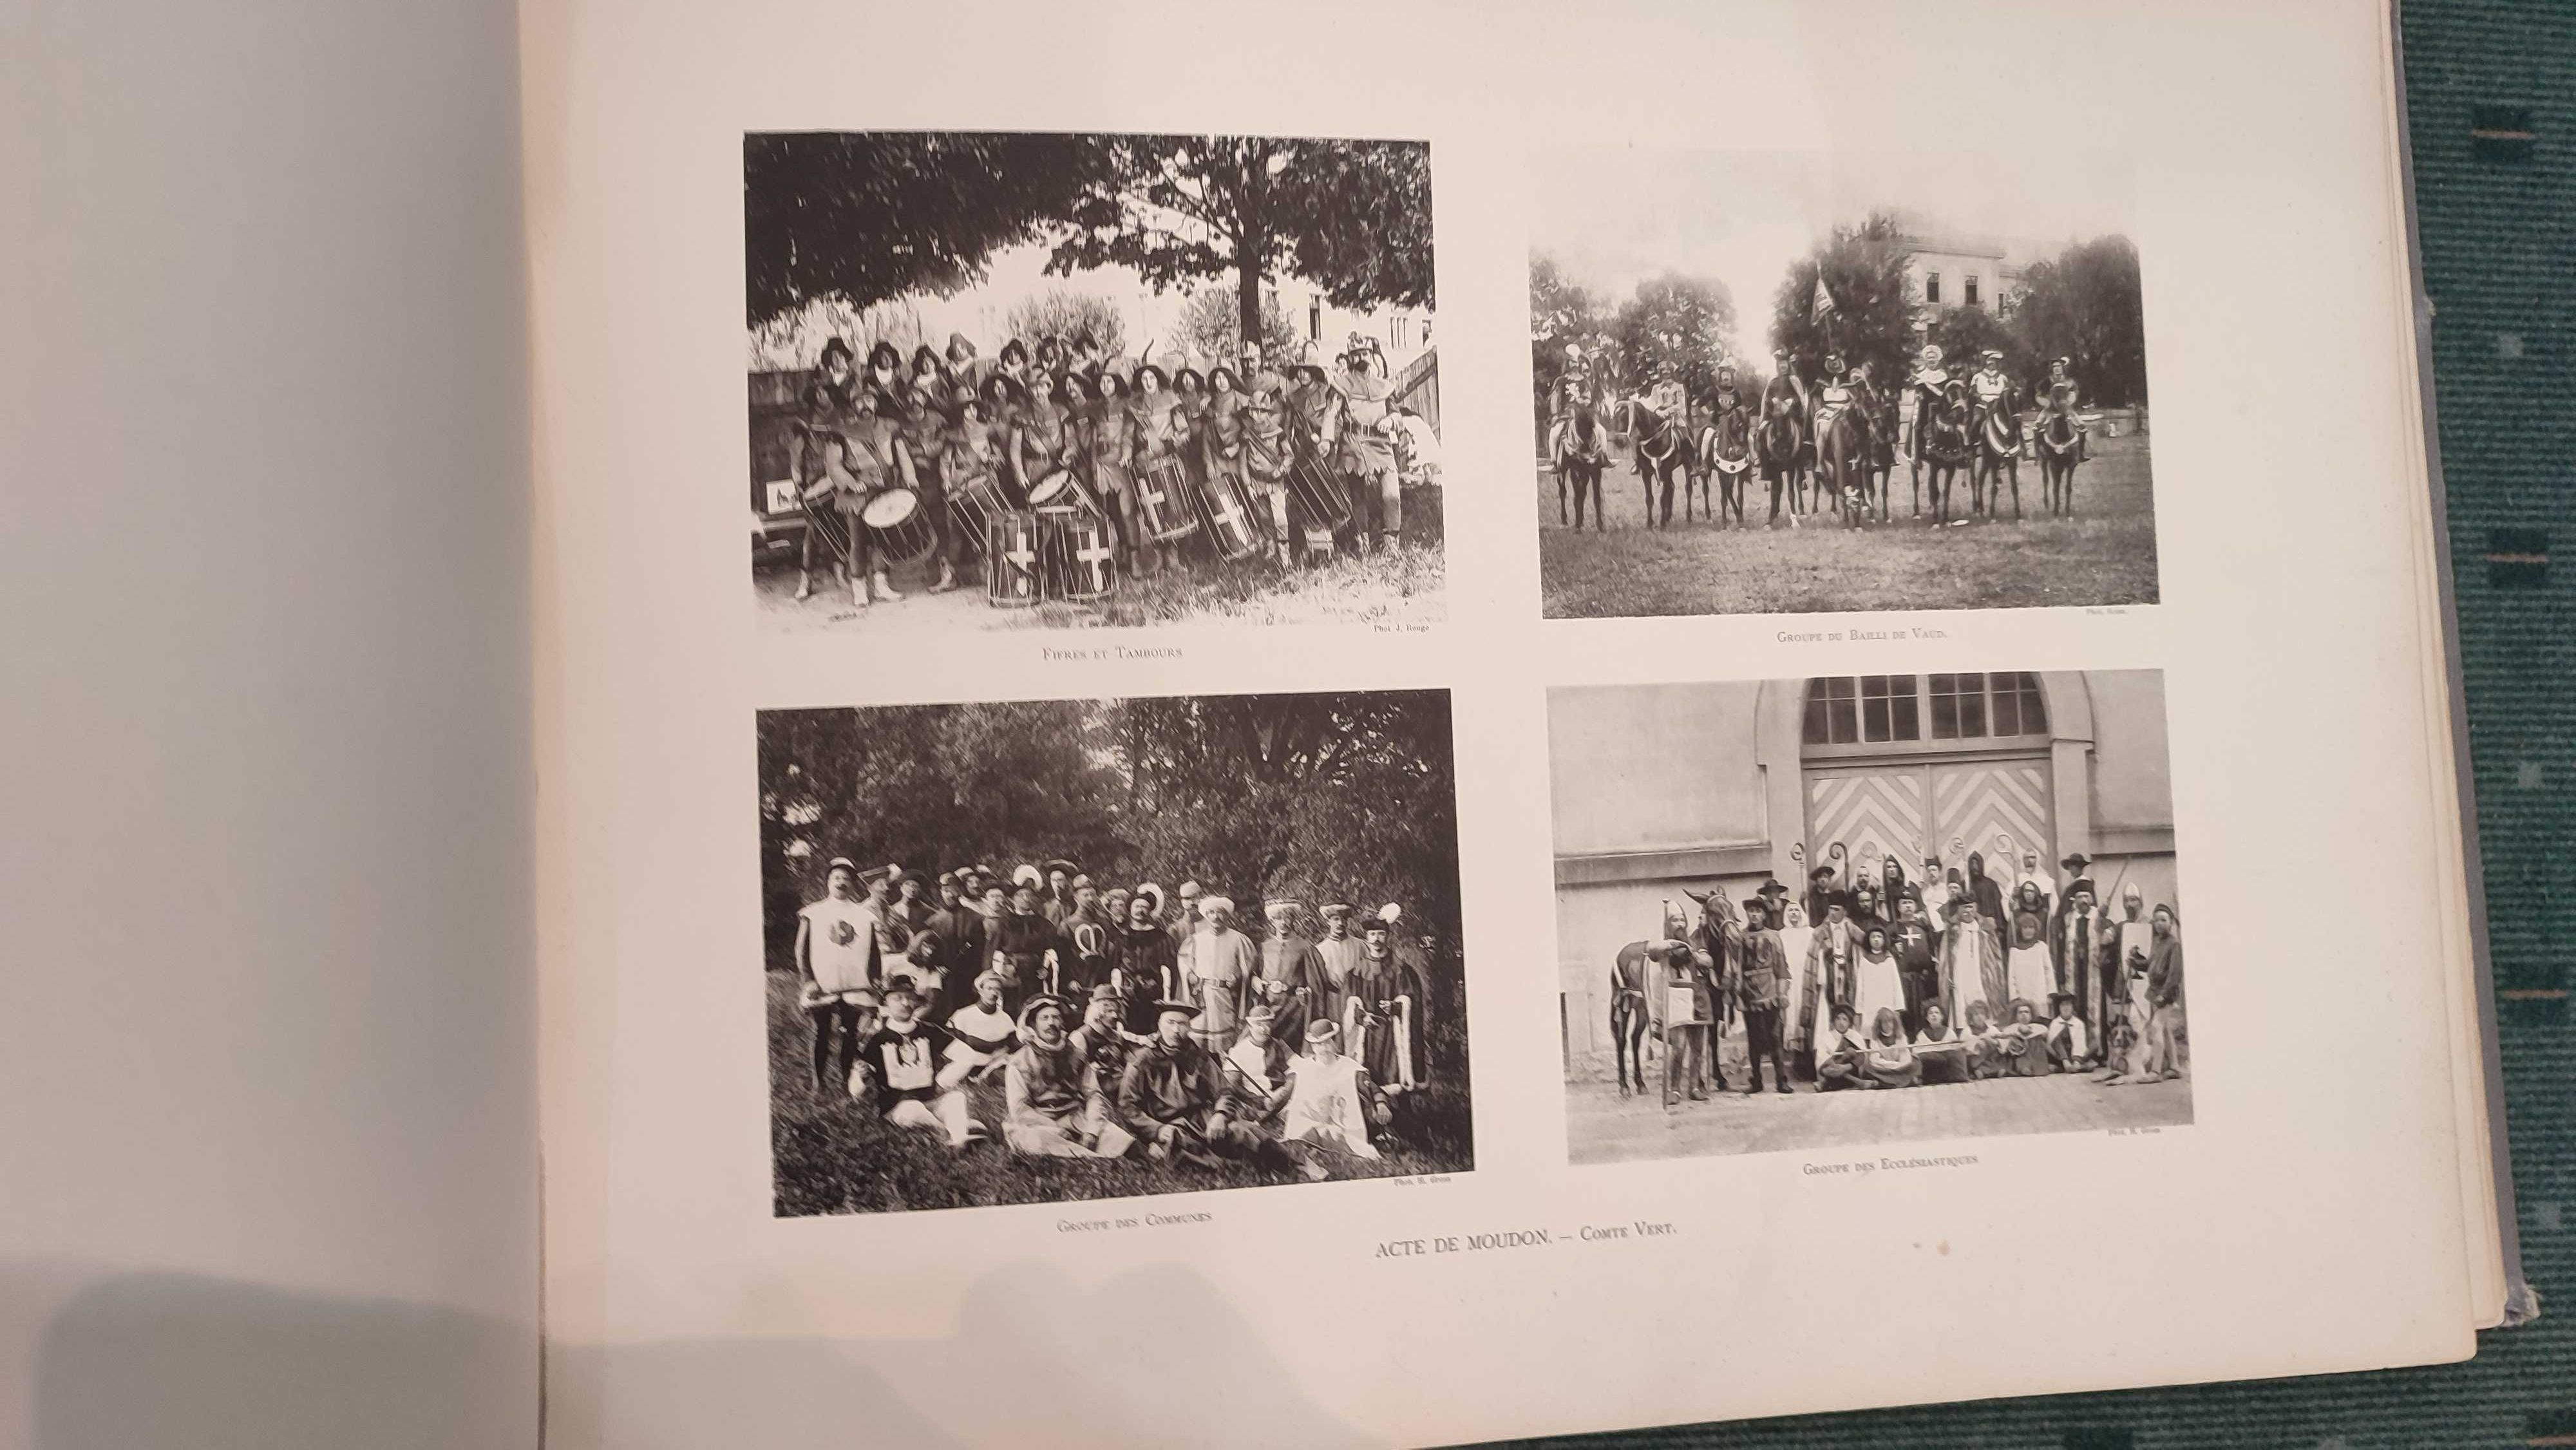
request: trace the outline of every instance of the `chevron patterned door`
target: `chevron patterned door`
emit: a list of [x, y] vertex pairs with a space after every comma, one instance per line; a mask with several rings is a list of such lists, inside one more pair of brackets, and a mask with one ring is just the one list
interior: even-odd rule
[[1923, 765], [1904, 765], [1810, 769], [1807, 774], [1809, 828], [1806, 865], [1833, 864], [1827, 852], [1834, 843], [1844, 846], [1848, 859], [1838, 867], [1839, 878], [1847, 884], [1858, 872], [1876, 873], [1875, 861], [1893, 852], [1911, 877], [1928, 838], [1927, 775]]
[[1893, 851], [1909, 877], [1919, 879], [1922, 858], [1937, 855], [1946, 866], [1960, 865], [1969, 851], [1984, 852], [1998, 878], [2009, 880], [2022, 849], [2038, 850], [2046, 874], [2055, 862], [2049, 763], [2043, 756], [2013, 759], [1949, 762], [1911, 760], [1862, 765], [1811, 766], [1807, 769], [1808, 825], [1805, 857], [1808, 864], [1828, 863], [1830, 846], [1843, 844], [1848, 858], [1840, 874], [1848, 882], [1855, 871], [1874, 876], [1876, 859]]

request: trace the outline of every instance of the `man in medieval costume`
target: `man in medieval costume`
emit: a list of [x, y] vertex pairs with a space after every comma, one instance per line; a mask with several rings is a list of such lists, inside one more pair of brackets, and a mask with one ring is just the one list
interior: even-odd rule
[[1233, 926], [1233, 900], [1214, 894], [1202, 897], [1199, 905], [1200, 923], [1179, 948], [1178, 960], [1185, 996], [1197, 1009], [1193, 1030], [1206, 1051], [1221, 1056], [1239, 1034], [1241, 1016], [1250, 1004], [1253, 984], [1260, 974], [1260, 954], [1257, 944]]
[[1379, 914], [1367, 919], [1363, 959], [1350, 981], [1343, 1033], [1353, 1055], [1388, 1094], [1399, 1101], [1420, 1085], [1419, 1065], [1424, 1063], [1426, 995], [1422, 981], [1397, 957], [1393, 949], [1393, 922]]
[[1777, 882], [1765, 881], [1769, 896], [1759, 892], [1747, 905], [1748, 926], [1742, 949], [1738, 991], [1747, 1039], [1747, 1082], [1742, 1092], [1750, 1097], [1761, 1089], [1761, 1065], [1766, 1055], [1771, 1063], [1775, 1092], [1782, 1094], [1792, 1093], [1789, 1059], [1784, 1055], [1783, 1019], [1792, 973], [1772, 916], [1787, 893]]
[[[1316, 944], [1298, 931], [1299, 902], [1282, 898], [1265, 904], [1270, 929], [1261, 944], [1259, 971], [1252, 988], [1256, 1004], [1267, 1009], [1272, 1017], [1271, 1036], [1286, 1050], [1285, 1043], [1302, 1043], [1306, 1023], [1331, 1009], [1326, 1005], [1333, 997]], [[1328, 920], [1337, 907], [1327, 905]], [[1346, 918], [1349, 909], [1341, 906], [1338, 910]]]

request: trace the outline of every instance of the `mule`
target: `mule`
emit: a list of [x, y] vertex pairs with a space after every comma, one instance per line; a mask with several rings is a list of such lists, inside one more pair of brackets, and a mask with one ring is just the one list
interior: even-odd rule
[[2022, 519], [2017, 468], [2022, 438], [2020, 421], [2011, 409], [2009, 395], [1980, 407], [1977, 428], [1977, 458], [1972, 476], [1972, 495], [1979, 511], [1990, 517], [2000, 516], [2000, 484], [2008, 478], [2012, 489], [2016, 523]]
[[1631, 439], [1634, 465], [1644, 487], [1647, 526], [1657, 527], [1657, 484], [1661, 486], [1660, 526], [1669, 528], [1674, 477], [1678, 472], [1686, 475], [1690, 451], [1681, 425], [1638, 397], [1621, 399], [1613, 413], [1612, 431]]
[[2037, 457], [2043, 477], [2044, 500], [2050, 516], [2073, 517], [2072, 482], [2080, 456], [2082, 437], [2070, 412], [2057, 408], [2041, 421], [2037, 441]]
[[1621, 1097], [1646, 1092], [1645, 1049], [1652, 1013], [1650, 993], [1656, 988], [1660, 965], [1650, 954], [1650, 943], [1639, 941], [1623, 945], [1616, 955], [1610, 978], [1609, 1024]]

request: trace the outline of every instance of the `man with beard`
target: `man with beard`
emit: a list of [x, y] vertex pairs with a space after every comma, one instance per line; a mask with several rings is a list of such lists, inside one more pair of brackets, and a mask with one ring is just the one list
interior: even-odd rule
[[1003, 1139], [1015, 1153], [1030, 1156], [1096, 1157], [1086, 1142], [1097, 1142], [1098, 1126], [1087, 1121], [1083, 1062], [1065, 1027], [1065, 1000], [1042, 992], [1028, 999], [1021, 1019], [1020, 1044], [1007, 1058], [1004, 1070], [1005, 1100]]
[[986, 960], [984, 919], [969, 903], [965, 888], [973, 873], [970, 869], [944, 873], [938, 878], [939, 906], [928, 913], [909, 952], [915, 971], [916, 986], [921, 987], [934, 1015], [951, 982], [963, 984], [979, 971]]
[[951, 1037], [939, 1027], [917, 1017], [918, 997], [909, 983], [898, 981], [885, 992], [884, 1014], [875, 1033], [861, 1047], [861, 1065], [884, 1119], [891, 1125], [942, 1133], [952, 1149], [961, 1149], [986, 1132], [971, 1116], [960, 1084], [965, 1072], [950, 1060]]
[[924, 897], [925, 882], [919, 873], [904, 870], [899, 864], [888, 868], [889, 879], [894, 883], [895, 895], [885, 913], [887, 921], [898, 929], [899, 945], [908, 950], [911, 936], [925, 925], [932, 909]]
[[1078, 866], [1070, 860], [1060, 858], [1047, 861], [1044, 866], [1044, 890], [1040, 898], [1039, 911], [1051, 925], [1059, 925], [1074, 908], [1072, 878], [1080, 872]]
[[1339, 1052], [1339, 1034], [1331, 1022], [1315, 1021], [1308, 1026], [1304, 1054], [1289, 1063], [1290, 1085], [1280, 1116], [1280, 1144], [1292, 1155], [1308, 1180], [1329, 1178], [1331, 1164], [1342, 1157], [1377, 1160], [1381, 1151], [1370, 1141], [1372, 1128], [1385, 1129], [1393, 1122], [1393, 1105], [1360, 1062]]
[[[1282, 899], [1265, 904], [1271, 931], [1261, 944], [1260, 969], [1253, 988], [1256, 1001], [1272, 1015], [1270, 1036], [1279, 1043], [1284, 1054], [1287, 1041], [1302, 1041], [1306, 1023], [1329, 1009], [1330, 992], [1319, 948], [1295, 930], [1298, 903]], [[1336, 908], [1330, 905], [1324, 908], [1329, 923]], [[1349, 908], [1338, 908], [1346, 920]]]
[[1286, 1043], [1274, 1034], [1276, 1017], [1266, 1005], [1255, 1004], [1244, 1016], [1244, 1031], [1222, 1060], [1226, 1091], [1221, 1105], [1229, 1121], [1245, 1130], [1269, 1136], [1277, 1132], [1279, 1115], [1289, 1098], [1291, 1055]]
[[2097, 1053], [2106, 1050], [2103, 975], [2100, 969], [2100, 945], [2109, 921], [2096, 905], [2094, 881], [2082, 872], [2088, 859], [2078, 854], [2069, 856], [2063, 864], [2075, 873], [2066, 885], [2057, 917], [2052, 925], [2051, 943], [2058, 988], [2074, 998], [2078, 1019], [2086, 1024], [2088, 1036]]
[[1098, 1149], [1103, 1157], [1124, 1157], [1136, 1141], [1120, 1120], [1116, 1102], [1127, 1061], [1137, 1043], [1123, 1032], [1120, 1019], [1125, 1006], [1108, 983], [1095, 986], [1088, 1001], [1083, 1024], [1069, 1035], [1083, 1068], [1087, 1121], [1096, 1125], [1084, 1146]]
[[[1342, 1023], [1347, 1005], [1350, 978], [1365, 956], [1364, 943], [1350, 930], [1354, 911], [1347, 903], [1330, 902], [1321, 909], [1326, 934], [1314, 947], [1324, 989], [1309, 1003], [1308, 1019]], [[1295, 1034], [1282, 1032], [1281, 1036], [1303, 1043], [1302, 1023]]]
[[1418, 1067], [1423, 1061], [1426, 994], [1421, 981], [1393, 952], [1393, 923], [1381, 915], [1369, 918], [1365, 927], [1364, 955], [1350, 982], [1343, 1034], [1354, 1056], [1392, 1099], [1415, 1090], [1420, 1082]]
[[2123, 918], [2106, 929], [2102, 971], [2113, 994], [2102, 1033], [2102, 1076], [2109, 1079], [2133, 1074], [2142, 1068], [2146, 1053], [2146, 1030], [2152, 1013], [2144, 991], [2154, 943], [2152, 923], [2145, 917], [2142, 892], [2133, 882], [2121, 888]]
[[792, 953], [800, 984], [799, 1004], [812, 1024], [811, 1071], [816, 1094], [845, 1085], [860, 1047], [858, 1003], [862, 994], [872, 996], [885, 985], [886, 952], [880, 914], [885, 901], [881, 875], [870, 872], [866, 900], [858, 897], [859, 868], [847, 858], [835, 857], [828, 866], [825, 897], [801, 908]]
[[1939, 971], [1933, 936], [1926, 923], [1919, 899], [1909, 895], [1898, 899], [1898, 918], [1892, 930], [1891, 941], [1897, 961], [1904, 1001], [1903, 1014], [1908, 1035], [1924, 1031], [1924, 1008], [1939, 998]]
[[1746, 1027], [1748, 1081], [1742, 1093], [1751, 1097], [1761, 1089], [1761, 1065], [1766, 1055], [1770, 1060], [1775, 1091], [1780, 1094], [1792, 1093], [1790, 1067], [1783, 1049], [1783, 1016], [1792, 973], [1774, 919], [1775, 903], [1787, 894], [1776, 882], [1766, 881], [1764, 889], [1746, 903], [1747, 933], [1743, 949], [1738, 996]]
[[1233, 902], [1224, 896], [1208, 895], [1200, 900], [1200, 926], [1181, 944], [1177, 958], [1186, 997], [1198, 1008], [1194, 1030], [1202, 1047], [1212, 1055], [1220, 1055], [1232, 1045], [1261, 967], [1257, 945], [1233, 926]]
[[1147, 1157], [1158, 1165], [1176, 1160], [1212, 1167], [1219, 1156], [1246, 1156], [1258, 1146], [1256, 1137], [1234, 1128], [1221, 1109], [1224, 1088], [1220, 1056], [1203, 1046], [1191, 1027], [1201, 1008], [1189, 1001], [1173, 1000], [1159, 1003], [1155, 1035], [1130, 1053], [1121, 1081], [1118, 1103], [1121, 1120], [1148, 1145]]
[[1156, 921], [1162, 903], [1160, 890], [1149, 883], [1136, 891], [1129, 901], [1127, 920], [1113, 940], [1111, 976], [1108, 983], [1121, 1005], [1119, 1023], [1132, 1039], [1140, 1041], [1155, 1032], [1158, 1002], [1178, 998], [1182, 993], [1176, 945], [1167, 929]]
[[1013, 893], [1009, 908], [990, 932], [988, 968], [1003, 982], [1005, 1007], [1015, 1013], [1017, 1006], [1057, 968], [1063, 957], [1063, 943], [1055, 928], [1038, 910], [1036, 888], [1024, 879]]
[[1176, 950], [1190, 936], [1198, 921], [1198, 906], [1204, 895], [1203, 888], [1194, 880], [1186, 880], [1177, 888], [1175, 913], [1165, 929]]
[[1827, 897], [1824, 920], [1813, 929], [1807, 959], [1800, 972], [1799, 1037], [1810, 1043], [1817, 1041], [1819, 1032], [1830, 1027], [1833, 1007], [1855, 1002], [1854, 964], [1861, 945], [1861, 934], [1847, 916], [1843, 902], [1837, 897]]

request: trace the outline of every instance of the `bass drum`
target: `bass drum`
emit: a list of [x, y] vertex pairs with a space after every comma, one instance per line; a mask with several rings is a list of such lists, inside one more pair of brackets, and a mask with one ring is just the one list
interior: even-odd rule
[[1136, 506], [1146, 533], [1158, 543], [1176, 544], [1198, 534], [1201, 526], [1196, 505], [1196, 493], [1181, 462], [1167, 458], [1147, 466], [1134, 479]]
[[988, 605], [999, 608], [1034, 608], [1043, 598], [1042, 556], [1037, 515], [1022, 511], [1001, 511], [990, 518], [985, 533], [985, 585]]
[[1113, 593], [1117, 580], [1111, 531], [1104, 520], [1076, 508], [1051, 508], [1037, 512], [1041, 554], [1046, 558], [1050, 594], [1074, 602], [1092, 602]]
[[913, 562], [930, 554], [937, 538], [914, 490], [898, 486], [880, 490], [862, 509], [861, 520], [874, 534], [883, 557], [895, 562]]
[[1267, 536], [1267, 517], [1239, 475], [1228, 473], [1211, 479], [1208, 487], [1195, 500], [1209, 540], [1224, 560], [1237, 563], [1258, 554]]

